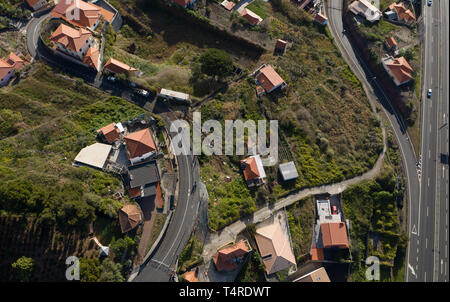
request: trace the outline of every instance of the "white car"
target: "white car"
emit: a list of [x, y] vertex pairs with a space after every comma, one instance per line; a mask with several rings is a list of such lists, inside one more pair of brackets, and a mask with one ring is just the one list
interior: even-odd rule
[[110, 76], [107, 78], [108, 81], [115, 82], [116, 79], [114, 78], [116, 77]]
[[431, 97], [432, 93], [432, 89], [430, 89], [432, 88], [428, 89], [427, 96], [429, 99]]
[[145, 97], [147, 97], [149, 94], [150, 93], [146, 90], [142, 89], [138, 89], [137, 92], [137, 93]]

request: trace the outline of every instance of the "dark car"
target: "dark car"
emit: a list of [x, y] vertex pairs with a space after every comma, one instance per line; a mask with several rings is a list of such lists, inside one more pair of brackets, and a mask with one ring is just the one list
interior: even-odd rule
[[432, 4], [432, 0], [428, 0], [427, 3], [428, 6], [431, 6]]

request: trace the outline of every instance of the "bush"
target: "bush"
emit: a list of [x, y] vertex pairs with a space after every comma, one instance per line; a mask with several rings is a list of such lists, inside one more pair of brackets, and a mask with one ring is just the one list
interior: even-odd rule
[[201, 55], [199, 60], [201, 64], [201, 70], [204, 74], [215, 77], [217, 76], [222, 77], [228, 76], [231, 72], [233, 68], [233, 63], [231, 58], [229, 54], [222, 50], [211, 48], [206, 51]]
[[16, 280], [23, 282], [28, 281], [29, 281], [30, 278], [35, 265], [34, 259], [23, 256], [16, 261], [17, 262], [12, 263], [13, 274]]

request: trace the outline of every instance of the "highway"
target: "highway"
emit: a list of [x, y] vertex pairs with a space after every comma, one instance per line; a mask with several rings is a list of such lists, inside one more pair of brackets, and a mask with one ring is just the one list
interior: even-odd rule
[[[409, 249], [409, 263], [415, 270], [415, 274], [411, 274], [409, 269], [406, 280], [427, 282], [432, 281], [448, 281], [448, 184], [448, 160], [449, 146], [448, 109], [449, 103], [448, 84], [449, 64], [448, 57], [449, 53], [448, 42], [448, 1], [435, 1], [429, 8], [423, 0], [423, 15], [425, 35], [423, 69], [421, 143], [422, 173], [420, 185], [420, 195], [417, 221], [410, 221], [413, 225], [417, 224], [417, 231], [411, 235]], [[428, 88], [432, 88], [432, 94], [430, 98], [426, 97]]]
[[[406, 186], [408, 214], [408, 232], [410, 236], [418, 226], [411, 225], [411, 221], [417, 221], [419, 205], [419, 178], [416, 166], [417, 161], [412, 144], [410, 140], [404, 123], [402, 119], [391, 104], [391, 102], [384, 92], [382, 88], [374, 77], [364, 61], [361, 58], [357, 50], [353, 46], [346, 34], [344, 33], [343, 18], [343, 0], [328, 0], [324, 3], [330, 31], [340, 51], [352, 70], [361, 82], [371, 103], [379, 103], [383, 109], [383, 111], [388, 119], [392, 128], [401, 152], [403, 165], [405, 169], [406, 173], [407, 186]], [[409, 267], [408, 263], [404, 264]]]

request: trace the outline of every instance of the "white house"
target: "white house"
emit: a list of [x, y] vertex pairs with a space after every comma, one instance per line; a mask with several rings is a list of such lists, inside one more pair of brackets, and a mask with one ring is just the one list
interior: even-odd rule
[[50, 38], [51, 43], [53, 44], [54, 48], [62, 52], [78, 59], [82, 61], [86, 54], [89, 48], [94, 45], [94, 40], [92, 34], [88, 30], [82, 29], [75, 29], [61, 23], [58, 28], [54, 31]]

